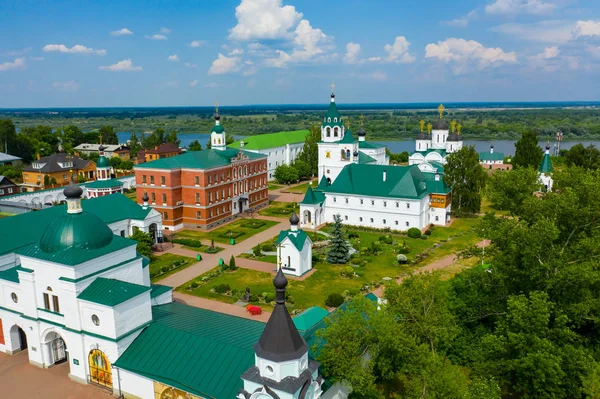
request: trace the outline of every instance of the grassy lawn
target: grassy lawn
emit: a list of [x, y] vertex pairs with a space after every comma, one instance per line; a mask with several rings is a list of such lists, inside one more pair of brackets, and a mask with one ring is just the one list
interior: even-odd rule
[[[288, 193], [305, 194], [309, 185], [310, 185], [310, 181], [288, 189], [281, 190], [284, 192]], [[316, 187], [317, 183], [316, 181], [312, 186], [313, 188]]]
[[259, 215], [266, 216], [285, 218], [289, 218], [294, 210], [298, 215], [299, 211], [299, 206], [296, 204], [288, 202], [283, 202], [271, 201], [269, 206], [259, 211]]
[[[292, 310], [300, 310], [313, 306], [325, 306], [325, 300], [330, 293], [356, 293], [366, 285], [377, 287], [382, 284], [388, 284], [396, 278], [409, 273], [434, 261], [459, 251], [468, 246], [474, 244], [479, 240], [474, 230], [479, 218], [456, 219], [450, 227], [435, 227], [428, 239], [412, 239], [400, 234], [392, 234], [393, 244], [380, 244], [380, 251], [375, 255], [368, 253], [362, 253], [346, 265], [329, 265], [324, 260], [327, 248], [314, 249], [312, 253], [319, 254], [321, 261], [312, 265], [317, 271], [303, 281], [289, 279], [288, 290], [293, 299]], [[233, 272], [225, 272], [207, 282], [201, 280], [208, 275], [200, 276], [193, 280], [200, 286], [189, 290], [190, 281], [177, 289], [185, 293], [232, 303], [243, 293], [246, 287], [250, 287], [252, 293], [257, 294], [273, 291], [271, 274], [241, 268]], [[375, 232], [357, 231], [359, 238], [350, 240], [355, 247], [368, 248], [384, 233]], [[461, 261], [444, 271], [447, 279], [464, 268], [472, 266], [476, 261], [470, 259]], [[399, 266], [396, 260], [397, 249], [404, 241], [411, 251], [406, 255], [410, 264]], [[215, 293], [210, 289], [219, 284], [228, 284], [234, 293], [229, 295]], [[340, 274], [349, 266], [358, 275], [351, 278], [344, 277]], [[350, 265], [364, 260], [365, 266]], [[268, 304], [255, 302], [259, 305], [268, 309]], [[383, 281], [384, 276], [391, 278], [390, 282]]]
[[268, 189], [269, 191], [274, 190], [276, 190], [284, 187], [284, 185], [280, 185], [272, 182], [269, 182], [268, 185]]
[[208, 245], [204, 245], [201, 247], [194, 247], [190, 246], [182, 245], [183, 248], [193, 251], [197, 252], [206, 253], [216, 253], [220, 252], [225, 249], [221, 247], [219, 247], [215, 245], [215, 252], [213, 252], [209, 251], [210, 246]]
[[212, 239], [216, 242], [230, 244], [230, 238], [235, 238], [236, 242], [240, 242], [277, 224], [277, 222], [273, 221], [254, 219], [240, 219], [228, 224], [220, 227], [212, 231], [208, 232], [193, 230], [184, 230], [173, 235], [176, 239], [183, 238], [189, 238], [199, 240], [204, 242], [204, 244], [209, 244]]
[[238, 257], [248, 259], [259, 261], [276, 264], [277, 262], [277, 256], [275, 255], [263, 255], [259, 257], [255, 257], [254, 255], [243, 253], [238, 256]]
[[136, 190], [134, 190], [130, 192], [125, 192], [124, 195], [128, 198], [135, 202], [137, 202], [137, 195]]
[[12, 216], [14, 216], [14, 214], [2, 212], [0, 212], [0, 218], [4, 218]]
[[480, 212], [483, 213], [493, 212], [500, 216], [506, 216], [510, 214], [510, 212], [506, 210], [499, 210], [495, 209], [489, 200], [484, 196], [483, 196], [481, 204]]
[[[167, 253], [159, 256], [152, 255], [150, 259], [150, 271], [151, 281], [154, 282], [158, 281], [174, 273], [185, 269], [197, 261], [193, 258]], [[186, 263], [178, 265], [173, 264], [178, 261]]]

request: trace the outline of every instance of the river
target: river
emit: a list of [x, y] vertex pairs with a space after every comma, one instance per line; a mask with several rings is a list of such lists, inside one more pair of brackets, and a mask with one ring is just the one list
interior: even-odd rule
[[[385, 141], [373, 140], [373, 141], [384, 145], [393, 153], [399, 153], [405, 151], [411, 152], [415, 151], [415, 140], [391, 141]], [[199, 133], [182, 133], [177, 136], [181, 142], [180, 147], [187, 147], [192, 141], [197, 140], [201, 143], [204, 149], [209, 139], [211, 134]], [[514, 155], [515, 148], [514, 144], [517, 140], [494, 140], [494, 150], [497, 152], [502, 152], [505, 156]], [[477, 152], [489, 151], [492, 141], [488, 140], [466, 140], [463, 145], [470, 146], [474, 146]], [[131, 132], [118, 132], [117, 135], [120, 143], [125, 143], [131, 136]], [[580, 142], [576, 141], [562, 141], [560, 149], [568, 149]], [[580, 141], [585, 147], [592, 144], [600, 149], [600, 141]], [[539, 144], [541, 148], [545, 147], [547, 141], [540, 141]], [[237, 140], [242, 139], [248, 136], [233, 136]], [[554, 154], [554, 146], [555, 142], [551, 142]], [[141, 136], [138, 133], [138, 138]]]

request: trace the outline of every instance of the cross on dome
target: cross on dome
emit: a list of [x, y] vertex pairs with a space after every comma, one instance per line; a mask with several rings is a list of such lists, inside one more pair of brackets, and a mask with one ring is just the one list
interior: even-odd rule
[[445, 109], [444, 105], [442, 104], [441, 103], [438, 107], [439, 116], [440, 120], [443, 116], [443, 113]]

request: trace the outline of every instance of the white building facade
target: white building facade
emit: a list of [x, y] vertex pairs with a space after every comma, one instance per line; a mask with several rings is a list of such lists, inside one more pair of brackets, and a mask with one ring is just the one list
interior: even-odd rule
[[298, 228], [299, 218], [295, 211], [290, 218], [290, 229], [281, 231], [276, 242], [277, 246], [277, 263], [284, 273], [299, 277], [306, 273], [312, 269], [312, 241], [305, 232]]

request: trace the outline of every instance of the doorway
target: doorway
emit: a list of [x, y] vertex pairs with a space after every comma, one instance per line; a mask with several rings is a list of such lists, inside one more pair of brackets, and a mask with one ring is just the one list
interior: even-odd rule
[[59, 364], [65, 362], [68, 358], [67, 354], [66, 345], [62, 338], [58, 337], [52, 341], [51, 346], [53, 358], [53, 364]]
[[18, 328], [18, 335], [20, 346], [19, 344], [19, 349], [22, 351], [27, 349], [28, 347], [27, 337], [24, 331], [20, 327], [16, 327]]

